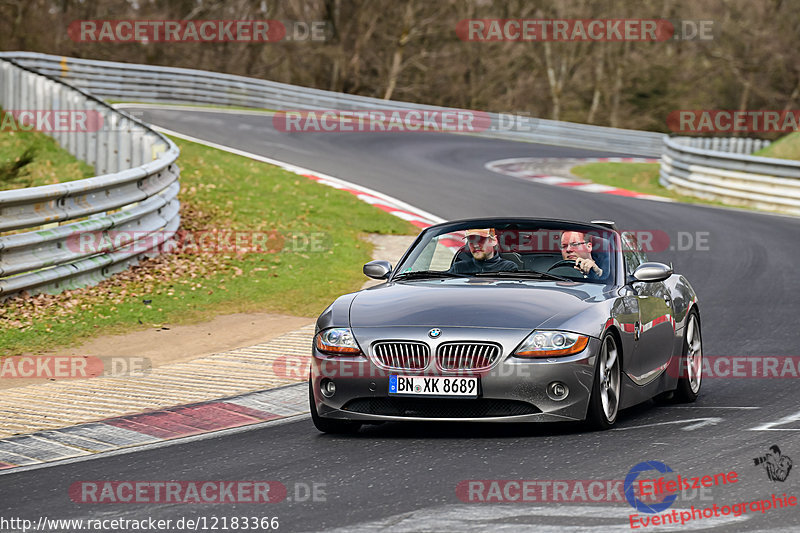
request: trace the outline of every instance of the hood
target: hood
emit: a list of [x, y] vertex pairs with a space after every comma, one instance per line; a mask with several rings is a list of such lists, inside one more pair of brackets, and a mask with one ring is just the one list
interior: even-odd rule
[[351, 304], [350, 313], [350, 327], [423, 326], [454, 326], [534, 329], [556, 314], [564, 313], [569, 316], [582, 312], [594, 303], [605, 300], [602, 292], [606, 287], [600, 284], [527, 281], [446, 279], [440, 280], [387, 283], [357, 293]]

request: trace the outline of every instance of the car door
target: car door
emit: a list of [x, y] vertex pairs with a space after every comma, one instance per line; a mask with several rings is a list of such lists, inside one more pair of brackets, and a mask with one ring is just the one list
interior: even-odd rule
[[[638, 339], [636, 346], [636, 356], [634, 361], [629, 361], [628, 367], [633, 375], [632, 379], [639, 384], [645, 384], [658, 376], [668, 362], [672, 352], [674, 329], [672, 306], [668, 290], [663, 282], [650, 282], [632, 281], [631, 286], [638, 302], [639, 314], [638, 323], [634, 325], [635, 335]], [[623, 255], [628, 279], [640, 264], [647, 261], [646, 255], [640, 249], [634, 237], [629, 234], [623, 234]]]

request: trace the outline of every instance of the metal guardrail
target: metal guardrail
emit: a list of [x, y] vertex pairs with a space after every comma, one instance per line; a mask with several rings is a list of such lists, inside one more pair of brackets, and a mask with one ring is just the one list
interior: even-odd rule
[[[768, 158], [696, 147], [692, 143], [699, 144], [697, 139], [673, 137], [665, 139], [660, 171], [660, 183], [680, 193], [739, 206], [746, 206], [791, 214], [800, 215], [800, 162], [791, 160]], [[755, 143], [749, 143], [750, 149], [755, 149]], [[732, 142], [728, 147], [734, 147]]]
[[682, 145], [706, 150], [749, 155], [771, 144], [771, 141], [760, 139], [737, 137], [730, 138], [718, 137], [672, 137]]
[[[10, 57], [30, 68], [60, 79], [99, 97], [113, 100], [233, 106], [278, 110], [423, 110], [440, 111], [448, 108], [345, 94], [226, 74], [191, 69], [143, 65], [73, 58], [26, 52], [4, 52], [0, 57]], [[660, 133], [621, 129], [526, 117], [519, 117], [532, 126], [529, 131], [517, 131], [499, 127], [501, 116], [492, 112], [489, 116], [494, 127], [475, 134], [481, 136], [654, 157], [661, 156], [664, 134]]]
[[[179, 169], [175, 164], [179, 151], [176, 145], [141, 122], [76, 88], [26, 68], [9, 58], [0, 57], [0, 105], [6, 111], [48, 111], [89, 112], [102, 117], [103, 127], [97, 131], [55, 131], [48, 133], [73, 155], [93, 165], [101, 175], [81, 180], [16, 190], [0, 191], [0, 300], [24, 290], [31, 292], [54, 292], [95, 283], [136, 263], [141, 257], [157, 254], [157, 246], [178, 229], [180, 218], [178, 213]], [[81, 246], [80, 236], [90, 233], [97, 242], [90, 246]], [[112, 237], [108, 232], [124, 232], [137, 240], [133, 241]]]
[[[126, 247], [107, 241], [104, 253], [87, 255], [66, 245], [78, 232], [136, 229], [154, 246], [178, 227], [177, 146], [126, 114], [114, 110], [98, 99], [231, 106], [279, 110], [404, 110], [444, 111], [448, 108], [343, 94], [244, 77], [198, 70], [71, 58], [28, 52], [1, 52], [0, 57], [0, 104], [7, 108], [66, 109], [88, 108], [100, 112], [110, 126], [110, 131], [85, 134], [68, 133], [52, 135], [74, 155], [93, 164], [103, 176], [68, 183], [0, 193], [0, 232], [52, 223], [71, 222], [54, 228], [0, 237], [0, 298], [21, 290], [56, 290], [90, 283], [127, 267], [145, 253], [135, 243]], [[800, 163], [741, 155], [760, 148], [758, 140], [699, 138], [682, 140], [655, 133], [538, 119], [530, 132], [491, 128], [474, 135], [662, 158], [660, 183], [684, 193], [730, 203], [800, 214]], [[489, 113], [492, 124], [498, 124], [502, 116]]]

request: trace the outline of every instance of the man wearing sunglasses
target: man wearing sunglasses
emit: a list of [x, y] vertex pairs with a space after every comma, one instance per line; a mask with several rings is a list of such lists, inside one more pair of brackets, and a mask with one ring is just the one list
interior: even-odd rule
[[575, 268], [580, 271], [585, 275], [588, 275], [595, 279], [600, 279], [603, 275], [603, 270], [592, 257], [592, 247], [591, 238], [587, 237], [584, 233], [572, 231], [565, 231], [561, 237], [561, 251], [563, 259], [575, 261]]
[[456, 261], [450, 270], [458, 274], [471, 274], [483, 272], [517, 271], [518, 267], [514, 262], [501, 258], [496, 252], [498, 242], [493, 227], [484, 229], [470, 229], [466, 231], [467, 250], [471, 253]]

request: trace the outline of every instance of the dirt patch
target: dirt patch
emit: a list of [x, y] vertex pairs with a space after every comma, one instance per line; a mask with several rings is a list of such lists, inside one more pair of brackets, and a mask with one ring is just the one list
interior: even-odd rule
[[[154, 368], [165, 364], [189, 360], [238, 348], [259, 344], [314, 322], [315, 318], [263, 313], [220, 315], [209, 321], [197, 324], [173, 326], [166, 325], [162, 328], [94, 338], [81, 346], [44, 352], [36, 356], [43, 356], [133, 356], [147, 358]], [[43, 382], [48, 379], [4, 378], [0, 380], [0, 390]]]

